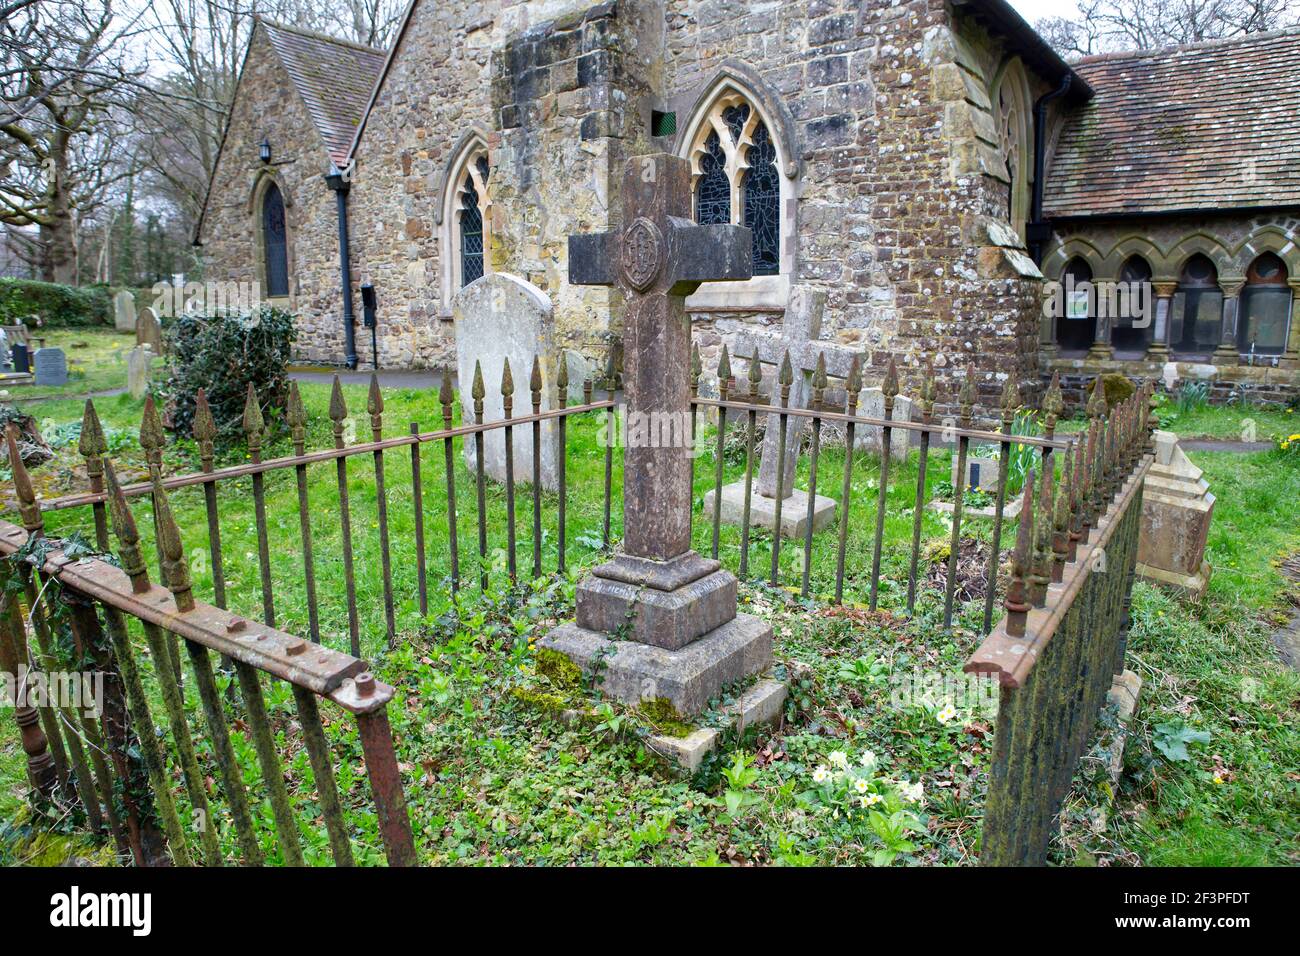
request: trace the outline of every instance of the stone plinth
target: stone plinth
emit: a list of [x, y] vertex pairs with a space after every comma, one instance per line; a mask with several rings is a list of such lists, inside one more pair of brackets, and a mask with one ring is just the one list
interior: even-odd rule
[[[781, 532], [783, 537], [798, 539], [805, 536], [808, 525], [808, 492], [795, 489], [781, 502]], [[721, 490], [720, 523], [739, 526], [744, 522], [745, 485], [742, 481], [724, 485]], [[750, 526], [774, 531], [776, 524], [776, 498], [761, 495], [755, 482], [750, 502]], [[836, 512], [836, 500], [817, 494], [812, 518], [813, 532], [817, 533], [832, 523]], [[705, 494], [702, 513], [704, 521], [711, 522], [714, 509], [715, 490], [711, 489]]]
[[1190, 462], [1178, 444], [1177, 436], [1170, 432], [1156, 431], [1155, 436], [1155, 461], [1148, 471], [1143, 496], [1143, 511], [1138, 555], [1137, 574], [1146, 579], [1169, 586], [1198, 598], [1205, 593], [1211, 570], [1204, 556], [1215, 499], [1202, 475], [1202, 471]]

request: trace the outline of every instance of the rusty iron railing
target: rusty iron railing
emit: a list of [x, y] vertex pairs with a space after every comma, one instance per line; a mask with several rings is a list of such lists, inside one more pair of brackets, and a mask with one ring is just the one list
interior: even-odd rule
[[981, 842], [980, 861], [987, 865], [1042, 865], [1065, 797], [1114, 677], [1123, 671], [1141, 517], [1144, 479], [1150, 463], [1149, 385], [1106, 413], [1103, 405], [1091, 403], [1093, 417], [1087, 432], [1065, 459], [1061, 480], [1054, 479], [1054, 469], [1043, 468], [1041, 482], [1026, 483], [1003, 619], [969, 659], [965, 671], [996, 676], [1002, 686]]
[[[448, 544], [450, 587], [455, 592], [462, 587], [462, 549], [455, 518], [458, 495], [455, 442], [475, 442], [474, 488], [476, 501], [478, 585], [488, 587], [489, 522], [484, 453], [484, 434], [500, 429], [509, 448], [520, 430], [532, 434], [533, 475], [515, 476], [512, 455], [506, 454], [507, 561], [511, 583], [517, 583], [520, 572], [515, 516], [518, 484], [526, 478], [530, 486], [532, 530], [531, 574], [543, 574], [541, 443], [543, 423], [555, 421], [558, 433], [558, 521], [554, 568], [566, 571], [568, 420], [574, 415], [604, 414], [612, 430], [614, 405], [612, 389], [602, 401], [593, 397], [594, 381], [584, 381], [582, 405], [567, 405], [568, 370], [560, 361], [556, 378], [557, 407], [543, 412], [541, 364], [535, 359], [530, 378], [531, 414], [513, 415], [513, 375], [506, 361], [501, 382], [505, 416], [500, 421], [484, 422], [485, 384], [478, 364], [471, 387], [473, 422], [453, 425], [454, 392], [447, 374], [438, 393], [443, 428], [430, 432], [421, 431], [418, 423], [411, 423], [409, 436], [382, 438], [384, 403], [376, 376], [371, 377], [367, 406], [373, 440], [349, 445], [345, 440], [348, 411], [338, 376], [334, 380], [329, 409], [334, 447], [312, 451], [306, 449], [307, 418], [296, 383], [291, 383], [286, 412], [295, 454], [266, 460], [261, 457], [264, 423], [256, 394], [250, 385], [243, 422], [251, 460], [245, 464], [214, 468], [215, 424], [204, 393], [199, 392], [192, 431], [200, 452], [201, 471], [167, 477], [162, 476], [163, 425], [152, 397], [146, 399], [140, 434], [151, 480], [122, 486], [126, 498], [197, 486], [203, 487], [214, 604], [226, 607], [227, 594], [218, 487], [251, 478], [263, 622], [270, 627], [277, 623], [272, 578], [273, 554], [282, 553], [287, 541], [272, 541], [268, 527], [264, 475], [275, 470], [295, 470], [300, 539], [290, 545], [300, 556], [310, 639], [320, 644], [321, 632], [307, 468], [333, 462], [336, 468], [341, 546], [350, 653], [361, 657], [361, 629], [349, 483], [349, 459], [372, 458], [385, 633], [390, 647], [397, 637], [385, 466], [386, 454], [410, 448], [414, 540], [412, 549], [420, 614], [428, 614], [428, 579], [422, 445], [440, 443], [447, 500], [444, 524]], [[89, 490], [39, 501], [42, 512], [91, 506], [98, 546], [105, 551], [108, 544], [107, 496], [103, 476], [107, 445], [93, 402], [86, 401], [79, 451], [86, 460]], [[602, 545], [610, 548], [613, 444], [604, 449]]]
[[[122, 855], [141, 865], [260, 865], [266, 857], [232, 738], [231, 714], [254, 751], [272, 813], [275, 843], [285, 864], [305, 863], [300, 830], [263, 692], [264, 679], [290, 684], [298, 729], [292, 734], [305, 748], [333, 860], [338, 865], [353, 864], [352, 840], [318, 703], [327, 700], [355, 719], [382, 842], [390, 865], [414, 865], [416, 858], [387, 711], [394, 690], [374, 678], [363, 661], [196, 600], [166, 490], [155, 475], [152, 488], [164, 587], [151, 583], [133, 515], [110, 464], [100, 461], [92, 480], [106, 484], [108, 514], [95, 510], [104, 537], [110, 520], [117, 540], [120, 568], [73, 542], [45, 538], [43, 519], [10, 424], [7, 439], [23, 528], [0, 521], [0, 563], [8, 564], [0, 634], [0, 668], [13, 675], [26, 665], [34, 671], [94, 673], [103, 676], [98, 720], [53, 700], [32, 704], [20, 687], [13, 702], [35, 800], [62, 809], [80, 805], [91, 829], [111, 835]], [[192, 728], [183, 699], [179, 648], [184, 647], [205, 720]], [[211, 654], [231, 662], [242, 706], [222, 698]], [[145, 666], [131, 635], [137, 627], [143, 634], [151, 666]], [[169, 733], [157, 730], [152, 714], [161, 702]], [[40, 649], [29, 646], [29, 621]]]
[[[824, 361], [820, 358], [812, 378], [809, 408], [798, 408], [789, 403], [794, 374], [788, 352], [777, 373], [775, 395], [761, 395], [762, 371], [758, 354], [750, 358], [745, 390], [738, 390], [728, 351], [724, 345], [718, 364], [719, 399], [704, 398], [698, 394], [701, 370], [697, 352], [692, 369], [693, 407], [717, 410], [717, 439], [712, 512], [712, 557], [719, 558], [724, 446], [730, 418], [734, 415], [744, 426], [746, 463], [740, 537], [739, 575], [749, 576], [751, 502], [754, 484], [756, 428], [760, 414], [778, 429], [778, 457], [783, 459], [792, 418], [811, 419], [811, 440], [800, 594], [810, 596], [813, 554], [814, 516], [823, 425], [829, 423], [843, 429], [847, 449], [855, 449], [855, 433], [864, 427], [881, 430], [881, 451], [869, 584], [869, 607], [878, 609], [891, 466], [890, 443], [895, 429], [919, 435], [919, 452], [905, 611], [910, 615], [915, 610], [924, 508], [927, 502], [927, 468], [931, 452], [951, 448], [957, 456], [957, 480], [955, 484], [950, 547], [946, 564], [943, 627], [952, 627], [964, 507], [967, 456], [972, 441], [999, 445], [1001, 458], [985, 576], [987, 582], [983, 613], [983, 634], [991, 630], [1007, 499], [1007, 462], [1013, 443], [1038, 448], [1043, 463], [1052, 462], [1053, 451], [1071, 448], [1075, 438], [1055, 435], [1063, 404], [1059, 380], [1054, 376], [1042, 399], [1043, 436], [1012, 435], [1013, 420], [1022, 403], [1016, 384], [1008, 377], [1001, 396], [1001, 431], [974, 429], [974, 410], [977, 400], [977, 372], [968, 366], [956, 403], [959, 419], [935, 421], [936, 389], [934, 371], [928, 364], [921, 370], [918, 385], [921, 420], [917, 422], [893, 419], [900, 384], [894, 361], [890, 359], [882, 381], [883, 419], [856, 414], [862, 383], [860, 364], [855, 357], [843, 382], [844, 406], [825, 403], [829, 384]], [[844, 598], [854, 454], [845, 454], [840, 486], [833, 600], [838, 605]], [[772, 586], [781, 585], [780, 566], [781, 533], [773, 533], [768, 578]], [[784, 470], [777, 467], [774, 523], [781, 526]]]

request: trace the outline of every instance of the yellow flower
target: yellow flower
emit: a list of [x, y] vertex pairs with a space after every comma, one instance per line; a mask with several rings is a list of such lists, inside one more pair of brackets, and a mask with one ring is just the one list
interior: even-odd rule
[[1292, 442], [1300, 440], [1300, 433], [1296, 434], [1288, 435], [1288, 442]]

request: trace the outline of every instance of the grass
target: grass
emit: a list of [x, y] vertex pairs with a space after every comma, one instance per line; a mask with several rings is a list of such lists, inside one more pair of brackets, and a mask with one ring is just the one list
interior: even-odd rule
[[[17, 400], [30, 410], [30, 402], [125, 388], [127, 383], [126, 355], [135, 345], [134, 335], [109, 329], [49, 329], [37, 331], [43, 336], [48, 347], [57, 347], [65, 350], [69, 371], [68, 382], [62, 386], [14, 386], [8, 390], [8, 400]], [[40, 417], [45, 417], [49, 410], [42, 408]]]
[[[972, 706], [945, 724], [935, 706], [900, 693], [901, 681], [939, 675], [954, 681], [973, 646], [983, 601], [960, 604], [957, 629], [941, 628], [942, 593], [924, 574], [946, 556], [949, 526], [943, 515], [924, 512], [922, 578], [917, 615], [902, 617], [916, 480], [916, 456], [891, 470], [879, 615], [866, 612], [879, 459], [856, 454], [851, 488], [845, 608], [825, 605], [834, 585], [835, 533], [814, 537], [811, 604], [762, 583], [769, 567], [771, 535], [754, 533], [742, 609], [765, 616], [775, 627], [777, 671], [794, 690], [780, 729], [727, 736], [722, 754], [689, 780], [667, 773], [647, 744], [654, 720], [627, 708], [592, 709], [594, 687], [580, 689], [585, 715], [575, 723], [521, 698], [552, 689], [538, 671], [534, 639], [571, 614], [579, 568], [601, 559], [603, 452], [595, 440], [600, 421], [588, 415], [570, 433], [567, 576], [550, 575], [517, 593], [505, 589], [505, 491], [489, 484], [491, 588], [482, 597], [470, 586], [454, 601], [447, 584], [446, 497], [441, 446], [423, 448], [423, 480], [431, 607], [421, 616], [417, 602], [409, 454], [395, 451], [385, 457], [399, 646], [386, 649], [372, 465], [354, 458], [348, 468], [364, 654], [399, 691], [391, 712], [422, 863], [863, 864], [873, 862], [962, 865], [975, 859], [991, 739], [991, 719]], [[1268, 640], [1284, 587], [1276, 559], [1300, 547], [1300, 525], [1280, 503], [1300, 500], [1300, 469], [1275, 455], [1192, 454], [1219, 496], [1208, 554], [1216, 570], [1205, 602], [1187, 603], [1141, 583], [1136, 587], [1129, 663], [1147, 681], [1118, 794], [1084, 761], [1053, 857], [1064, 864], [1296, 863], [1299, 681], [1277, 662]], [[323, 639], [342, 650], [347, 644], [334, 466], [308, 469]], [[308, 632], [299, 556], [296, 487], [292, 473], [272, 473], [266, 483], [277, 619], [286, 631]], [[256, 536], [246, 482], [223, 484], [220, 497], [227, 584], [233, 608], [260, 617]], [[855, 762], [868, 750], [879, 759], [870, 783], [914, 828], [902, 838], [857, 806], [828, 796], [810, 776], [837, 750]], [[269, 701], [312, 863], [328, 860], [290, 699], [277, 689]], [[379, 860], [376, 825], [358, 771], [359, 750], [347, 720], [326, 726], [339, 758], [340, 784], [361, 859]], [[172, 495], [200, 597], [211, 595], [202, 494], [192, 488]], [[429, 430], [439, 418], [435, 395], [409, 390], [388, 390], [385, 434], [404, 434], [413, 419]], [[13, 819], [22, 801], [22, 762], [11, 721], [0, 722], [0, 817]], [[477, 532], [472, 483], [457, 449], [458, 528], [463, 581], [473, 582]], [[312, 448], [330, 444], [327, 387], [304, 385]], [[707, 554], [712, 533], [699, 502], [713, 481], [715, 461], [708, 452], [696, 462], [695, 546]], [[121, 396], [96, 403], [106, 425], [126, 430], [137, 425], [141, 405]], [[521, 576], [531, 567], [531, 491], [522, 485], [517, 506]], [[829, 447], [820, 461], [820, 490], [839, 499], [845, 452]], [[543, 569], [554, 569], [556, 495], [543, 496]], [[1160, 744], [1183, 730], [1210, 733], [1210, 744], [1189, 744], [1187, 761], [1168, 758]], [[79, 487], [73, 451], [47, 467], [51, 489]], [[780, 551], [783, 584], [798, 584], [803, 543], [786, 542]], [[39, 405], [39, 416], [60, 423], [80, 418], [80, 402], [64, 399]], [[344, 387], [359, 437], [368, 435], [363, 386]], [[741, 554], [738, 529], [723, 527], [719, 555], [734, 570]], [[47, 515], [52, 533], [89, 525], [88, 514]], [[168, 451], [169, 469], [193, 469], [193, 449], [184, 442]], [[724, 480], [743, 477], [743, 461], [733, 445], [724, 459]], [[247, 780], [260, 774], [246, 741], [235, 735]], [[258, 809], [259, 835], [275, 859], [269, 810]], [[935, 455], [928, 470], [930, 487], [948, 478], [945, 455]], [[612, 537], [618, 539], [620, 470], [615, 455]], [[902, 787], [921, 782], [924, 803], [899, 802]], [[136, 499], [137, 520], [149, 532], [148, 505]], [[976, 520], [968, 531], [985, 538], [989, 525]], [[123, 452], [123, 464], [139, 469], [139, 458]], [[282, 435], [268, 454], [288, 451]]]

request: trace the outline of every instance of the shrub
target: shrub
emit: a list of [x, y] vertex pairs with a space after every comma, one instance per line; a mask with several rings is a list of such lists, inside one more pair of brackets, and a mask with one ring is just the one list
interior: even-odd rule
[[225, 442], [239, 438], [248, 384], [256, 388], [264, 413], [284, 409], [288, 393], [287, 365], [296, 332], [295, 316], [266, 305], [254, 313], [216, 315], [210, 317], [187, 315], [168, 321], [164, 327], [168, 376], [160, 391], [165, 404], [168, 426], [185, 436], [191, 434], [197, 391], [204, 387], [219, 434]]
[[[31, 327], [84, 327], [112, 324], [112, 300], [108, 287], [101, 285], [79, 287], [24, 279], [0, 278], [0, 320], [5, 324], [13, 324], [22, 318]], [[41, 321], [40, 326], [28, 319], [37, 316]]]
[[1108, 408], [1112, 408], [1131, 397], [1136, 392], [1136, 385], [1125, 375], [1118, 373], [1109, 373], [1104, 375], [1102, 379], [1104, 395]]

